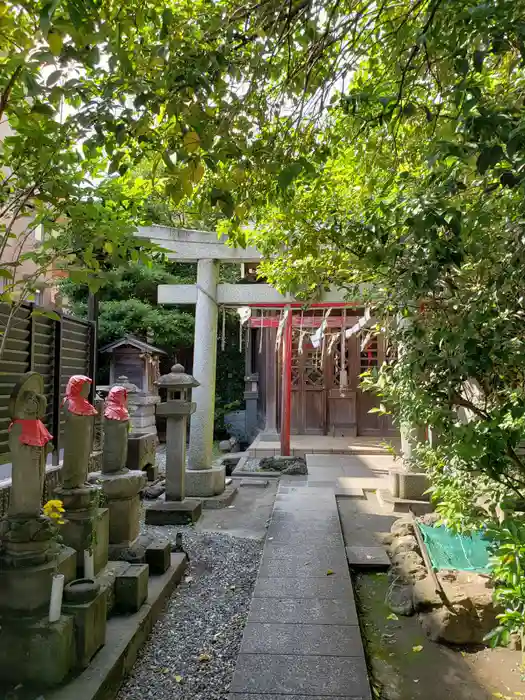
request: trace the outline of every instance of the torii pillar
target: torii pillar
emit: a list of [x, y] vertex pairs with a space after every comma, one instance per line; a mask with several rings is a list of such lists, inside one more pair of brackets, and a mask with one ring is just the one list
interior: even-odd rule
[[197, 294], [195, 320], [193, 375], [200, 385], [193, 389], [193, 400], [196, 404], [196, 412], [191, 416], [189, 454], [186, 476], [186, 491], [189, 496], [198, 497], [207, 497], [217, 495], [223, 492], [225, 487], [225, 466], [212, 467], [212, 453], [214, 422], [216, 371], [217, 337], [218, 318], [217, 291], [219, 262], [213, 259], [199, 259], [197, 270]]

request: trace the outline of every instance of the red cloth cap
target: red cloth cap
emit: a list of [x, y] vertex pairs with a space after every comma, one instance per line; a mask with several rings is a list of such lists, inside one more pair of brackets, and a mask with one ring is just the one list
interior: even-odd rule
[[38, 419], [14, 419], [9, 426], [9, 432], [10, 432], [14, 424], [22, 424], [22, 431], [19, 440], [21, 444], [43, 447], [53, 438], [43, 423]]
[[93, 416], [97, 414], [96, 408], [84, 397], [80, 393], [84, 385], [87, 383], [91, 384], [92, 382], [91, 378], [83, 375], [74, 375], [70, 377], [67, 385], [63, 405], [67, 400], [67, 407], [70, 412], [77, 415]]
[[129, 419], [129, 413], [127, 407], [127, 390], [122, 386], [117, 385], [111, 388], [108, 394], [105, 405], [104, 416], [109, 419], [123, 421]]

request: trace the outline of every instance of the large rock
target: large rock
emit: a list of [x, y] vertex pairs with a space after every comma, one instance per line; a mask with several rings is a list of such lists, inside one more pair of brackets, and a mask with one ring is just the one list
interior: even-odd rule
[[426, 611], [443, 605], [442, 598], [436, 590], [435, 580], [431, 575], [413, 582], [413, 597], [414, 609], [418, 612]]
[[399, 573], [399, 576], [407, 580], [418, 580], [426, 577], [428, 572], [427, 571], [422, 558], [416, 551], [409, 551], [404, 553], [396, 554], [392, 559], [392, 563], [395, 571]]
[[414, 535], [414, 530], [413, 521], [408, 518], [402, 518], [395, 521], [391, 527], [391, 534], [395, 537], [399, 537], [409, 535]]
[[386, 602], [389, 608], [395, 613], [401, 615], [408, 616], [413, 614], [414, 610], [412, 594], [412, 586], [409, 584], [401, 582], [395, 583], [395, 582], [390, 585], [387, 595]]
[[438, 576], [442, 583], [449, 606], [436, 609], [421, 614], [419, 619], [427, 636], [432, 640], [453, 644], [478, 644], [483, 643], [484, 638], [498, 623], [496, 617], [499, 611], [494, 605], [492, 585], [488, 577], [467, 572], [451, 571], [449, 572], [440, 572]]
[[390, 547], [390, 552], [393, 557], [399, 554], [405, 554], [412, 551], [418, 552], [419, 546], [416, 537], [411, 535], [404, 535], [394, 539]]

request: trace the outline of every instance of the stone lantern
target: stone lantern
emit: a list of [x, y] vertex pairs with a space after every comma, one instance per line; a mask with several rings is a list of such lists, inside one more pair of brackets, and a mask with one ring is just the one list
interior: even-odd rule
[[191, 390], [200, 385], [194, 377], [185, 373], [183, 365], [177, 364], [171, 368], [171, 373], [159, 377], [158, 386], [167, 390], [167, 400], [157, 405], [157, 414], [166, 418], [166, 489], [164, 498], [153, 503], [146, 512], [146, 522], [150, 524], [177, 524], [196, 521], [200, 516], [202, 508], [201, 500], [185, 498], [186, 450], [187, 422], [188, 417], [195, 412], [196, 404], [191, 401]]

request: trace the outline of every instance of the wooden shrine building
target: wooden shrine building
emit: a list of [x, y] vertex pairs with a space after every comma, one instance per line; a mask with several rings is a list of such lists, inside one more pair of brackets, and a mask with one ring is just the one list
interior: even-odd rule
[[[364, 308], [357, 304], [349, 305], [342, 302], [319, 304], [307, 309], [291, 307], [291, 361], [290, 433], [296, 435], [367, 436], [386, 436], [397, 435], [389, 417], [368, 412], [379, 403], [373, 394], [361, 390], [359, 376], [364, 371], [381, 365], [386, 359], [386, 346], [384, 337], [371, 334], [365, 330], [346, 336], [345, 331], [350, 331], [364, 315]], [[286, 327], [285, 312], [265, 307], [253, 307], [248, 324], [246, 352], [247, 403], [251, 389], [257, 392], [256, 420], [247, 404], [247, 421], [255, 422], [255, 428], [271, 433], [279, 432], [282, 418], [284, 361], [286, 357], [283, 340], [278, 341], [279, 325]], [[315, 336], [322, 327], [324, 331], [319, 339]], [[248, 426], [248, 431], [253, 433], [252, 426]]]

